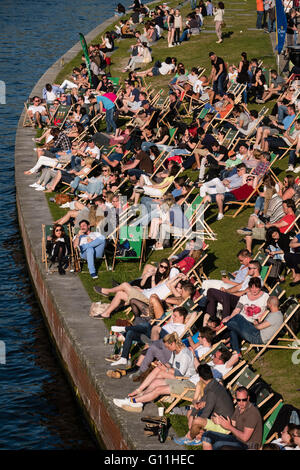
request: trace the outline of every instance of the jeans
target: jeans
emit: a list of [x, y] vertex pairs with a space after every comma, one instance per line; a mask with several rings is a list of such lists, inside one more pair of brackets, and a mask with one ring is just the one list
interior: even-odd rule
[[278, 123], [282, 124], [283, 119], [288, 115], [288, 110], [287, 106], [283, 105], [279, 105], [278, 108]]
[[190, 0], [190, 5], [192, 9], [195, 9], [197, 6], [197, 0]]
[[262, 11], [257, 11], [257, 18], [256, 25], [256, 29], [262, 29], [263, 25], [262, 27], [262, 24], [264, 12]]
[[213, 317], [216, 316], [217, 306], [218, 303], [221, 303], [223, 307], [222, 318], [224, 318], [230, 315], [238, 303], [239, 297], [227, 292], [224, 292], [214, 288], [210, 288], [207, 292], [207, 301], [206, 313]]
[[80, 254], [81, 258], [86, 260], [88, 265], [88, 269], [91, 275], [96, 273], [95, 266], [95, 258], [102, 258], [103, 256], [106, 241], [104, 235], [103, 237], [102, 235], [97, 238], [89, 243], [84, 244], [80, 246]]
[[180, 37], [179, 41], [180, 43], [184, 41], [187, 41], [188, 39], [189, 31], [190, 33], [189, 29], [187, 29], [183, 31]]
[[226, 73], [221, 73], [217, 79], [213, 83], [213, 91], [221, 96], [223, 96], [225, 92], [225, 87]]
[[252, 344], [262, 344], [262, 340], [261, 337], [260, 332], [252, 323], [247, 320], [241, 315], [237, 314], [231, 319], [227, 322], [227, 326], [230, 332], [230, 341], [233, 352], [234, 351], [240, 352], [240, 338], [244, 339], [248, 342]]
[[262, 212], [264, 208], [264, 197], [258, 196], [255, 203], [255, 209], [259, 211], [260, 212]]
[[237, 439], [234, 435], [230, 434], [224, 434], [216, 432], [211, 431], [207, 431], [203, 434], [202, 439], [202, 441], [205, 442], [212, 444], [213, 450], [217, 450], [221, 449], [224, 445], [229, 445], [233, 447], [237, 447], [241, 449], [246, 450], [248, 449], [248, 446]]
[[140, 338], [142, 334], [144, 334], [150, 338], [152, 326], [149, 323], [145, 321], [145, 322], [125, 328], [126, 332], [125, 333], [125, 341], [123, 345], [122, 356], [124, 358], [128, 359], [130, 351], [133, 341], [140, 341]]
[[106, 121], [107, 127], [106, 132], [109, 133], [111, 132], [111, 127], [114, 133], [115, 131], [116, 133], [116, 124], [114, 121], [114, 108], [115, 110], [114, 106], [113, 108], [106, 110]]

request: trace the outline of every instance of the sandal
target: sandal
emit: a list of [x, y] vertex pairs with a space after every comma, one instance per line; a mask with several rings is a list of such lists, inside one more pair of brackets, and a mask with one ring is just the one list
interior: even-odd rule
[[106, 357], [105, 360], [109, 362], [114, 362], [120, 359], [121, 355], [120, 354], [116, 354], [109, 357]]
[[109, 316], [103, 316], [103, 314], [98, 314], [94, 315], [89, 315], [93, 318], [96, 319], [100, 319], [104, 320], [110, 318]]
[[139, 389], [138, 387], [137, 389], [132, 392], [133, 393], [128, 394], [128, 397], [134, 397], [140, 394], [142, 391], [138, 391]]
[[108, 370], [106, 373], [107, 376], [111, 378], [120, 379], [121, 377], [126, 375], [126, 370], [122, 369], [119, 369], [115, 370]]

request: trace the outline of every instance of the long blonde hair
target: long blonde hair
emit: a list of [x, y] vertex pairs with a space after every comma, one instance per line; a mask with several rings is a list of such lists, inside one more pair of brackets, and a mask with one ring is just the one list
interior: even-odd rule
[[177, 348], [182, 348], [184, 345], [180, 339], [179, 338], [177, 333], [175, 332], [169, 334], [165, 336], [164, 335], [163, 342], [168, 344], [170, 344], [168, 345], [175, 343]]

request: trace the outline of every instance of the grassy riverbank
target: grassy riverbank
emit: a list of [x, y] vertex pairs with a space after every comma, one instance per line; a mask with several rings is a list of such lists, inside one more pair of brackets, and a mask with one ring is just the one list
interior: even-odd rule
[[[225, 1], [226, 10], [225, 14], [226, 28], [224, 28], [225, 37], [222, 44], [216, 44], [216, 37], [212, 18], [205, 18], [205, 28], [199, 36], [192, 37], [188, 42], [183, 43], [180, 47], [168, 48], [166, 37], [153, 46], [153, 61], [164, 60], [166, 56], [176, 56], [177, 60], [183, 62], [188, 70], [195, 65], [206, 67], [206, 73], [210, 74], [210, 67], [208, 52], [213, 51], [224, 58], [228, 64], [238, 64], [241, 52], [246, 51], [249, 58], [256, 57], [262, 60], [266, 68], [275, 68], [276, 66], [269, 35], [261, 31], [255, 30], [256, 16], [256, 0], [246, 1]], [[236, 234], [236, 229], [245, 226], [252, 209], [245, 210], [235, 219], [226, 216], [222, 221], [216, 222], [216, 206], [211, 206], [207, 213], [206, 220], [218, 236], [217, 241], [210, 242], [209, 255], [205, 262], [205, 273], [212, 278], [220, 278], [220, 269], [232, 270], [236, 268], [236, 254], [244, 245], [240, 236]], [[299, 366], [292, 363], [290, 351], [283, 351], [270, 350], [255, 363], [255, 367], [265, 380], [271, 384], [273, 389], [282, 394], [285, 402], [300, 407], [299, 380]], [[93, 290], [93, 285], [100, 285], [106, 287], [110, 287], [113, 278], [120, 282], [138, 277], [139, 273], [137, 264], [133, 262], [127, 263], [117, 263], [115, 272], [106, 272], [104, 266], [101, 267], [98, 280], [93, 282], [88, 274], [81, 273], [80, 277], [92, 300], [100, 300]], [[116, 49], [112, 56], [111, 74], [122, 79], [126, 76], [120, 72], [126, 64], [130, 53], [130, 46], [134, 41], [127, 39], [116, 41]], [[70, 63], [65, 65], [56, 79], [56, 83], [60, 83], [71, 71], [73, 67], [81, 62], [81, 53]], [[167, 96], [167, 83], [171, 77], [155, 77], [149, 80], [157, 90], [163, 87]], [[52, 203], [48, 203], [55, 220], [65, 212]], [[276, 165], [276, 172], [282, 181], [283, 171], [288, 166], [285, 160]], [[157, 262], [161, 257], [163, 252], [154, 252], [147, 262]], [[181, 8], [184, 17], [190, 11], [189, 2]], [[187, 175], [194, 180], [198, 177], [197, 172], [188, 171]], [[286, 290], [288, 295], [293, 291], [286, 282], [283, 286]], [[107, 29], [112, 30], [119, 19]], [[115, 314], [111, 322], [112, 324], [119, 315]], [[259, 108], [259, 105], [250, 105], [249, 108]], [[98, 37], [92, 43], [97, 43], [102, 39]], [[176, 6], [178, 3], [171, 1], [170, 6]], [[162, 255], [168, 254], [166, 249]], [[254, 254], [258, 247], [254, 247]], [[138, 29], [143, 29], [141, 24]]]

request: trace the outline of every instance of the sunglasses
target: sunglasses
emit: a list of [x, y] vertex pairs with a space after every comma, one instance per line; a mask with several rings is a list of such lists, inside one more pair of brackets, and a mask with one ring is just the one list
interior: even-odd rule
[[164, 269], [168, 269], [168, 266], [164, 265], [160, 265], [160, 267]]
[[237, 397], [236, 401], [239, 402], [245, 402], [249, 399], [247, 398], [242, 398], [238, 399]]

